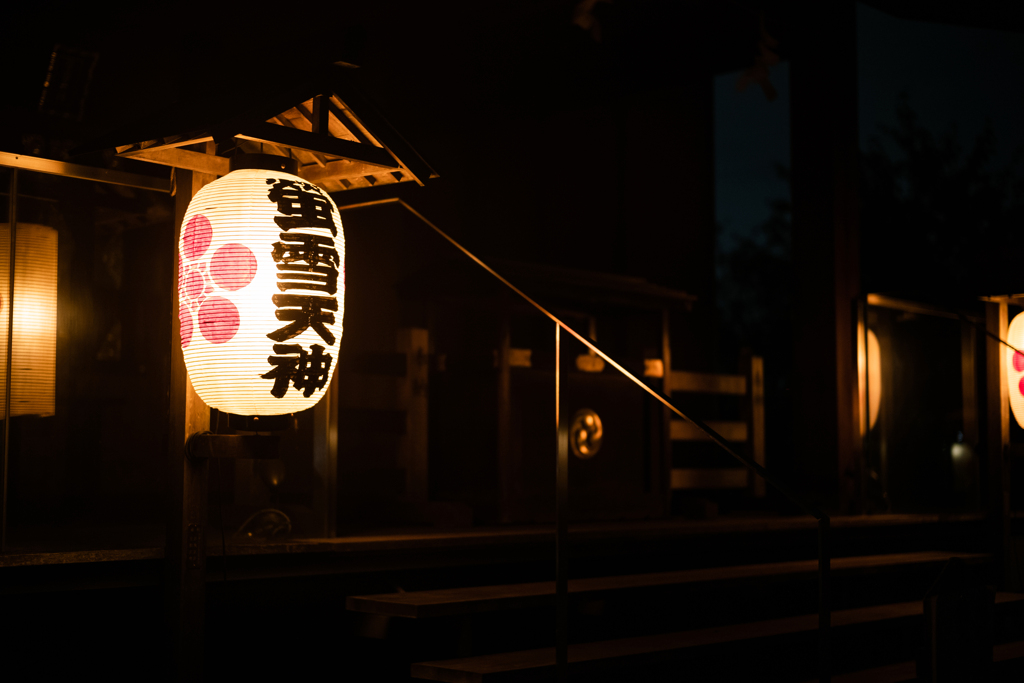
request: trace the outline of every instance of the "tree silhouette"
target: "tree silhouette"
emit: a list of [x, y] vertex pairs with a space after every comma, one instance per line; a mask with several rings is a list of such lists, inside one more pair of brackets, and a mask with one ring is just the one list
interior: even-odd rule
[[923, 125], [904, 97], [898, 102], [896, 126], [881, 126], [863, 154], [861, 234], [862, 289], [947, 304], [988, 294], [1001, 294], [1024, 291], [1024, 275], [1019, 267], [1014, 238], [1024, 226], [1024, 183], [1019, 172], [1022, 158], [1019, 148], [1002, 168], [992, 168], [997, 143], [990, 125], [986, 126], [966, 152], [960, 145], [955, 125], [936, 136]]

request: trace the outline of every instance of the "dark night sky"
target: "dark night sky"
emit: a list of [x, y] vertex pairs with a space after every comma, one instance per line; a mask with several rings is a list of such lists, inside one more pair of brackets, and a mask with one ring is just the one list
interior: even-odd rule
[[[938, 134], [956, 124], [961, 145], [968, 148], [987, 121], [991, 122], [997, 143], [995, 165], [1006, 164], [1013, 149], [1024, 144], [1024, 126], [1020, 125], [1024, 104], [1024, 79], [1020, 78], [1024, 57], [1024, 34], [899, 19], [858, 3], [858, 86], [860, 141], [862, 148], [878, 133], [878, 125], [895, 125], [896, 105], [902, 93], [906, 93], [910, 104], [931, 132]], [[768, 200], [788, 196], [788, 187], [775, 173], [776, 164], [789, 164], [788, 64], [782, 62], [770, 71], [780, 97], [770, 104], [756, 85], [737, 93], [735, 86], [740, 72], [718, 76], [715, 85], [716, 127], [716, 216], [723, 227], [719, 248], [728, 249], [736, 234], [749, 234], [769, 216]]]
[[[513, 11], [483, 2], [469, 11], [460, 3], [401, 6], [342, 4], [304, 10], [302, 31], [289, 30], [292, 19], [271, 31], [263, 14], [184, 4], [172, 17], [147, 5], [116, 12], [99, 12], [94, 4], [58, 3], [19, 5], [8, 14], [9, 26], [18, 26], [17, 39], [3, 41], [3, 95], [29, 106], [37, 101], [49, 51], [55, 41], [101, 52], [97, 75], [88, 105], [94, 112], [104, 103], [121, 102], [126, 89], [131, 91], [130, 108], [120, 104], [107, 114], [123, 120], [164, 105], [190, 86], [179, 77], [181, 60], [189, 67], [231, 58], [266, 40], [269, 50], [301, 40], [307, 49], [346, 42], [346, 49], [393, 87], [376, 94], [394, 122], [449, 181], [461, 171], [448, 166], [449, 150], [478, 144], [459, 135], [472, 126], [471, 118], [486, 114], [486, 106], [475, 110], [476, 92], [493, 95], [494, 83], [488, 74], [507, 75], [519, 67], [502, 61], [501, 54], [529, 54], [529, 44], [542, 38], [536, 27], [568, 24], [574, 2], [524, 2]], [[880, 123], [893, 122], [897, 98], [904, 91], [926, 125], [938, 132], [956, 122], [965, 145], [991, 119], [1000, 148], [997, 162], [1006, 161], [1012, 148], [1024, 142], [1024, 128], [1018, 122], [1024, 107], [1024, 86], [1019, 69], [1024, 60], [1024, 34], [901, 20], [859, 4], [858, 14], [860, 125], [862, 146]], [[788, 164], [788, 64], [774, 66], [771, 77], [781, 96], [769, 104], [757, 86], [736, 93], [737, 72], [715, 78], [716, 214], [723, 227], [722, 246], [727, 248], [732, 234], [750, 232], [768, 215], [767, 200], [786, 195], [787, 187], [775, 174], [776, 163]], [[310, 24], [308, 20], [319, 12], [321, 19]]]

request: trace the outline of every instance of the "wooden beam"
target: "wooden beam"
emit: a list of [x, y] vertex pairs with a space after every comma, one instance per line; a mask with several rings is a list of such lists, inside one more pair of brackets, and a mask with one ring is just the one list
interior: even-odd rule
[[[297, 127], [283, 115], [274, 116], [275, 121], [282, 125], [292, 129], [301, 130], [301, 129]], [[308, 152], [314, 159], [317, 165], [321, 167], [325, 167], [327, 162], [325, 157], [323, 155], [313, 152]]]
[[433, 170], [376, 109], [372, 102], [361, 93], [354, 81], [355, 75], [344, 70], [335, 70], [334, 91], [337, 97], [368, 131], [372, 131], [372, 136], [398, 158], [409, 171], [418, 184], [423, 185], [425, 180], [437, 175]]
[[359, 123], [352, 118], [351, 113], [344, 110], [336, 105], [329, 97], [327, 101], [330, 110], [341, 125], [362, 143], [372, 145], [373, 141], [363, 132]]
[[401, 166], [387, 150], [291, 128], [260, 122], [252, 122], [240, 126], [235, 136], [244, 139], [280, 145], [312, 152], [319, 152], [376, 166], [381, 169], [398, 170]]
[[742, 375], [735, 375], [703, 373], [684, 371], [672, 371], [668, 379], [669, 391], [734, 395], [746, 395], [746, 378]]
[[[748, 426], [746, 422], [740, 421], [707, 421], [706, 424], [726, 440], [732, 442], [745, 442], [748, 438]], [[670, 433], [672, 441], [711, 441], [710, 437], [692, 423], [684, 420], [671, 420], [670, 425]]]
[[672, 468], [671, 473], [671, 490], [697, 489], [740, 489], [749, 487], [748, 476], [748, 471], [742, 467], [732, 468]]
[[313, 100], [313, 109], [311, 122], [312, 126], [312, 132], [320, 135], [329, 136], [328, 124], [329, 107], [327, 106], [328, 102], [324, 96], [318, 95]]
[[120, 156], [128, 156], [133, 153], [147, 151], [155, 151], [173, 149], [193, 144], [214, 141], [210, 135], [196, 138], [180, 137], [164, 138], [160, 140], [154, 140], [116, 148]]
[[331, 179], [354, 178], [360, 178], [378, 173], [384, 170], [377, 166], [367, 164], [363, 162], [342, 159], [328, 162], [324, 167], [313, 165], [300, 167], [298, 175], [311, 182], [316, 183]]
[[196, 172], [216, 176], [225, 176], [230, 170], [230, 162], [228, 158], [187, 150], [166, 148], [154, 150], [148, 149], [131, 151], [120, 154], [118, 156], [136, 159]]

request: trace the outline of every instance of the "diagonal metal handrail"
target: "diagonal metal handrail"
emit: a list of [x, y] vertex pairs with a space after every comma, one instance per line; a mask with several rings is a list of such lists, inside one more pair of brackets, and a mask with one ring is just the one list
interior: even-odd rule
[[[556, 324], [556, 347], [560, 343], [557, 329], [564, 330], [675, 414], [696, 426], [721, 448], [750, 470], [770, 484], [803, 511], [818, 520], [819, 565], [819, 681], [830, 681], [830, 640], [829, 577], [830, 561], [829, 542], [830, 517], [819, 508], [800, 497], [785, 484], [769, 473], [762, 465], [732, 449], [723, 437], [700, 419], [687, 415], [665, 394], [649, 386], [599, 348], [505, 278], [398, 196], [338, 206], [338, 210], [351, 210], [391, 204], [402, 206], [469, 258]], [[560, 679], [564, 680], [567, 663], [564, 626], [560, 625], [556, 656]], [[563, 420], [558, 419], [559, 476], [561, 480], [563, 439], [567, 441]], [[564, 517], [560, 514], [556, 532], [560, 538], [564, 533]], [[564, 557], [564, 547], [558, 542], [558, 557]], [[564, 573], [564, 563], [560, 563], [558, 573]], [[565, 602], [556, 596], [556, 603]], [[559, 614], [559, 622], [564, 615]]]

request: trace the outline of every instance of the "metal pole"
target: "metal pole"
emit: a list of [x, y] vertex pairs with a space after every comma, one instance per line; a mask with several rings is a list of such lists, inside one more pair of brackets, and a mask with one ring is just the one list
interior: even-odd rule
[[556, 480], [556, 648], [556, 672], [559, 683], [567, 682], [568, 610], [567, 533], [568, 453], [568, 430], [561, 412], [560, 333], [560, 326], [555, 324], [555, 412], [557, 447]]
[[830, 657], [831, 652], [830, 631], [831, 624], [830, 603], [830, 550], [829, 546], [830, 518], [824, 514], [818, 521], [818, 543], [819, 547], [818, 580], [818, 591], [819, 613], [818, 636], [819, 683], [827, 683], [831, 680]]
[[11, 408], [12, 361], [13, 343], [13, 299], [15, 276], [15, 258], [17, 214], [18, 169], [11, 169], [9, 193], [9, 275], [7, 295], [8, 306], [6, 364], [5, 369], [5, 391], [3, 407], [4, 427], [3, 461], [2, 470], [2, 497], [0, 519], [0, 553], [6, 552], [7, 544], [7, 505]]

